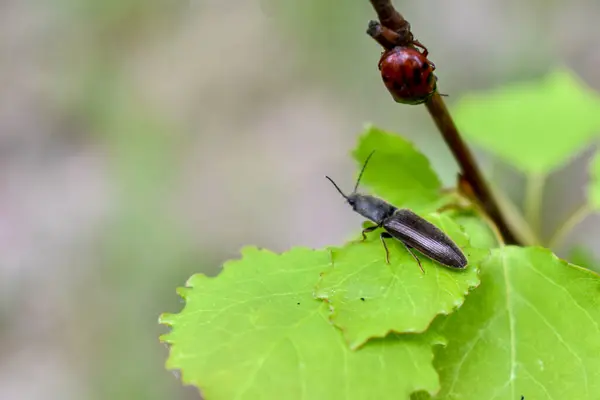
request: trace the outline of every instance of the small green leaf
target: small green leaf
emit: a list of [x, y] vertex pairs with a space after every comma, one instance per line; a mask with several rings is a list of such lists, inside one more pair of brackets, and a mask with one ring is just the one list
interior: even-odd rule
[[171, 326], [172, 330], [160, 339], [171, 345], [167, 368], [180, 370], [183, 382], [197, 386], [206, 400], [255, 399], [293, 400], [298, 399], [408, 399], [411, 393], [418, 390], [434, 393], [440, 388], [437, 373], [432, 367], [433, 345], [441, 342], [432, 332], [420, 335], [393, 335], [370, 342], [358, 351], [350, 351], [341, 334], [329, 321], [329, 306], [313, 297], [313, 289], [321, 270], [330, 263], [330, 252], [297, 248], [281, 255], [253, 248], [245, 248], [242, 259], [226, 263], [221, 274], [214, 278], [196, 274], [188, 282], [189, 287], [179, 291], [187, 302], [180, 314], [161, 315], [161, 323]]
[[446, 400], [519, 399], [523, 396], [527, 399], [597, 399], [600, 392], [600, 277], [588, 270], [566, 263], [546, 249], [535, 247], [505, 247], [491, 251], [493, 255], [482, 264], [481, 285], [470, 295], [468, 300], [458, 312], [435, 321], [431, 328], [447, 336], [449, 346], [437, 352], [434, 362], [442, 379], [442, 390], [437, 398]]
[[542, 81], [512, 84], [487, 93], [466, 95], [455, 107], [454, 114], [458, 127], [468, 139], [515, 166], [526, 173], [545, 174], [561, 166], [589, 143], [594, 136], [600, 134], [600, 96], [589, 88], [571, 72], [566, 70], [559, 70], [545, 77]]
[[385, 263], [385, 251], [379, 237], [379, 231], [371, 232], [368, 241], [350, 243], [342, 248], [333, 250], [333, 265], [324, 270], [321, 280], [317, 286], [316, 296], [327, 300], [333, 309], [332, 320], [336, 326], [341, 328], [349, 344], [354, 350], [373, 337], [383, 337], [389, 332], [424, 332], [437, 314], [448, 314], [461, 305], [468, 290], [479, 285], [478, 270], [478, 263], [488, 252], [469, 247], [468, 238], [452, 220], [446, 216], [432, 215], [427, 219], [442, 229], [462, 248], [470, 263], [465, 270], [455, 270], [439, 265], [415, 251], [425, 271], [424, 275], [415, 260], [399, 241], [391, 239], [386, 240], [390, 254], [390, 265]]
[[368, 187], [373, 193], [398, 207], [410, 208], [417, 212], [430, 212], [436, 210], [429, 205], [439, 200], [441, 184], [438, 177], [432, 169], [427, 158], [415, 148], [413, 144], [398, 135], [386, 132], [373, 126], [368, 126], [353, 154], [360, 168], [364, 165], [365, 160], [372, 151], [376, 151], [370, 161], [361, 181], [361, 185]]

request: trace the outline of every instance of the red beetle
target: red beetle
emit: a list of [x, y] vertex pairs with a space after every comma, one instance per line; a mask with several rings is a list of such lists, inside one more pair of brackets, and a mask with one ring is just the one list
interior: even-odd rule
[[379, 62], [379, 68], [384, 83], [396, 102], [406, 104], [420, 104], [425, 102], [435, 93], [437, 86], [437, 78], [434, 74], [435, 65], [427, 59], [427, 49], [422, 53], [412, 46], [397, 46], [384, 52]]

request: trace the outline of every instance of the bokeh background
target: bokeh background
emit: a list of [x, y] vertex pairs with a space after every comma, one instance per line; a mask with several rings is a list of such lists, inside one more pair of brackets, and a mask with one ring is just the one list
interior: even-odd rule
[[[168, 350], [159, 343], [158, 314], [178, 311], [182, 305], [174, 290], [196, 271], [215, 275], [223, 261], [236, 256], [242, 245], [255, 245], [281, 251], [295, 245], [319, 247], [342, 242], [361, 222], [323, 177], [328, 173], [344, 187], [351, 188], [355, 167], [348, 154], [366, 122], [404, 134], [429, 156], [445, 183], [452, 185], [457, 168], [423, 107], [396, 106], [380, 82], [377, 66], [380, 48], [364, 33], [367, 21], [375, 17], [368, 1], [316, 0], [68, 0], [42, 1], [4, 0], [0, 2], [0, 395], [0, 399], [197, 399], [197, 391], [181, 386], [176, 377], [163, 369]], [[541, 76], [558, 66], [568, 65], [591, 86], [600, 90], [600, 3], [595, 0], [506, 0], [394, 1], [411, 23], [418, 39], [427, 45], [437, 68], [441, 91], [450, 94], [450, 105], [463, 93]], [[545, 226], [549, 230], [582, 200], [587, 152], [550, 178], [546, 189]], [[523, 180], [511, 169], [478, 152], [484, 166], [518, 201]], [[559, 254], [566, 254], [570, 242], [582, 242], [596, 252], [600, 243], [593, 231], [598, 222], [593, 216], [583, 223]]]

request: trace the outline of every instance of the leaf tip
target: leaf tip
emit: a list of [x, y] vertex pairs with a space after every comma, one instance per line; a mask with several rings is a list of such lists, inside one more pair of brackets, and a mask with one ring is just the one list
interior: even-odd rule
[[[159, 342], [168, 345], [170, 345], [174, 342], [173, 341], [171, 338], [171, 333], [169, 332], [167, 333], [165, 333], [159, 336]], [[168, 347], [170, 346], [166, 346]]]
[[186, 280], [184, 287], [179, 287], [176, 289], [176, 293], [185, 299], [185, 295], [186, 297], [194, 286], [195, 287], [199, 281], [200, 281], [207, 278], [205, 274], [200, 273], [196, 273], [192, 275]]
[[249, 246], [243, 246], [240, 250], [240, 255], [243, 257], [249, 256], [266, 251], [265, 249], [257, 247], [258, 246], [247, 245]]
[[[186, 286], [184, 287], [177, 287], [175, 291], [176, 291], [176, 294], [182, 298], [184, 300], [186, 300], [188, 296], [192, 291], [192, 287], [190, 286]], [[192, 278], [194, 277], [192, 277], [188, 279], [188, 283]], [[187, 281], [186, 284], [187, 285]]]
[[159, 316], [158, 321], [158, 323], [162, 325], [171, 326], [172, 326], [177, 316], [177, 314], [169, 313], [163, 313]]

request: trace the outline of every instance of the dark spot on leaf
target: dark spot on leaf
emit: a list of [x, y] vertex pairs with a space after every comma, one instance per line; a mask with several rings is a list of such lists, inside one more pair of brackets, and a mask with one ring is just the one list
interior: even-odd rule
[[362, 300], [360, 301], [365, 301], [365, 298], [363, 297], [359, 298]]
[[297, 305], [300, 305], [300, 302], [298, 302]]

